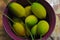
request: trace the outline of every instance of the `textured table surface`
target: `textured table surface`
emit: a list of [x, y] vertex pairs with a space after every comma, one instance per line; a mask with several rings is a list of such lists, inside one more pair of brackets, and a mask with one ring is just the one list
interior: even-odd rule
[[[51, 37], [50, 37], [46, 40], [60, 40], [60, 10], [59, 12], [60, 8], [60, 4], [56, 4], [58, 5], [54, 5], [52, 6], [56, 14], [56, 26], [52, 34], [51, 33]], [[5, 31], [3, 27], [2, 16], [1, 12], [3, 12], [6, 6], [11, 0], [7, 1], [9, 0], [0, 0], [0, 40], [14, 40], [12, 39], [11, 39]], [[50, 1], [46, 0], [50, 3], [51, 5]], [[52, 2], [53, 2], [53, 1], [52, 0]]]

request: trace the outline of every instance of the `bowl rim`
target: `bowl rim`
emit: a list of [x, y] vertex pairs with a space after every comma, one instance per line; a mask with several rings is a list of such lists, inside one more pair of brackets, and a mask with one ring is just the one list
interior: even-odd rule
[[[10, 37], [15, 40], [24, 40], [24, 39], [17, 37], [11, 30], [9, 25], [8, 20], [4, 15], [3, 17], [3, 25], [5, 30]], [[49, 3], [45, 1], [43, 1], [44, 3], [48, 5], [53, 12], [53, 19], [52, 28], [49, 32], [49, 33], [45, 35], [42, 39], [42, 40], [46, 40], [51, 34], [53, 31], [55, 27], [56, 19], [55, 14], [53, 9]], [[7, 8], [5, 8], [4, 13], [7, 14], [6, 12], [8, 11]], [[9, 29], [10, 29], [10, 30], [9, 31]]]

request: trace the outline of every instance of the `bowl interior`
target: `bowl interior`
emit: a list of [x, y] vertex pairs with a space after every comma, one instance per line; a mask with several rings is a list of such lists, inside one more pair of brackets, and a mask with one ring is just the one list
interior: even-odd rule
[[[43, 36], [42, 40], [45, 40], [46, 39], [50, 36], [54, 29], [55, 25], [55, 20], [56, 22], [55, 15], [55, 14], [52, 8], [49, 4], [50, 3], [45, 2], [47, 1], [42, 0], [38, 0], [38, 2], [44, 6], [47, 12], [47, 16], [45, 20], [47, 20], [49, 22], [50, 28], [48, 32], [47, 31], [46, 35]], [[9, 21], [4, 15], [3, 17], [3, 22], [5, 30], [11, 38], [15, 39], [16, 40], [21, 40], [23, 39], [15, 35], [13, 31], [11, 29], [11, 25], [10, 27]], [[21, 4], [24, 8], [25, 7], [31, 5], [26, 1], [28, 0], [13, 0], [12, 3], [14, 1]], [[4, 12], [6, 14], [10, 14], [9, 9], [8, 11], [8, 7], [7, 6]], [[37, 0], [31, 0], [32, 3]], [[14, 17], [13, 16], [12, 13], [10, 16]]]

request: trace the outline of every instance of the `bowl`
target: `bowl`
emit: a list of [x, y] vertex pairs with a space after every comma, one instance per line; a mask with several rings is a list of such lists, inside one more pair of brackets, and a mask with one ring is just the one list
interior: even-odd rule
[[[56, 18], [55, 15], [53, 8], [51, 7], [49, 3], [44, 0], [38, 0], [38, 2], [42, 4], [46, 9], [47, 13], [47, 18], [46, 18], [50, 25], [49, 31], [42, 37], [42, 40], [46, 40], [52, 33], [55, 27]], [[21, 38], [15, 35], [13, 31], [11, 29], [11, 25], [10, 27], [8, 18], [3, 15], [3, 25], [5, 30], [10, 37], [15, 40], [26, 40], [23, 38]], [[28, 0], [13, 0], [10, 2], [13, 2], [14, 1], [19, 3], [25, 7], [25, 6], [30, 5], [27, 1]], [[4, 12], [7, 16], [8, 12], [8, 7], [6, 7], [4, 11]], [[37, 1], [35, 0], [31, 0], [31, 2]], [[28, 37], [27, 39], [29, 40]], [[36, 40], [38, 40], [37, 38]]]

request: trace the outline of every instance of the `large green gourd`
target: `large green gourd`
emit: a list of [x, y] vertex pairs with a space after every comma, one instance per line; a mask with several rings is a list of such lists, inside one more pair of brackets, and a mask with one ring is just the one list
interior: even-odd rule
[[37, 24], [38, 28], [37, 31], [38, 29], [38, 35], [39, 33], [41, 37], [42, 36], [44, 35], [48, 32], [49, 28], [49, 25], [47, 21], [43, 20], [39, 21], [39, 23]]
[[46, 11], [44, 7], [44, 6], [39, 3], [33, 3], [31, 7], [32, 11], [38, 18], [42, 19], [46, 18]]
[[13, 14], [14, 12], [14, 16], [15, 15], [18, 17], [24, 17], [25, 15], [25, 9], [22, 5], [15, 2], [13, 2], [9, 4], [8, 7]]
[[39, 20], [35, 17], [37, 16], [31, 15], [29, 16], [25, 19], [25, 23], [29, 26], [30, 26], [30, 27], [35, 25], [38, 21]]
[[13, 28], [16, 34], [20, 36], [25, 36], [25, 30], [24, 26], [20, 23], [19, 22], [15, 22], [13, 25]]

